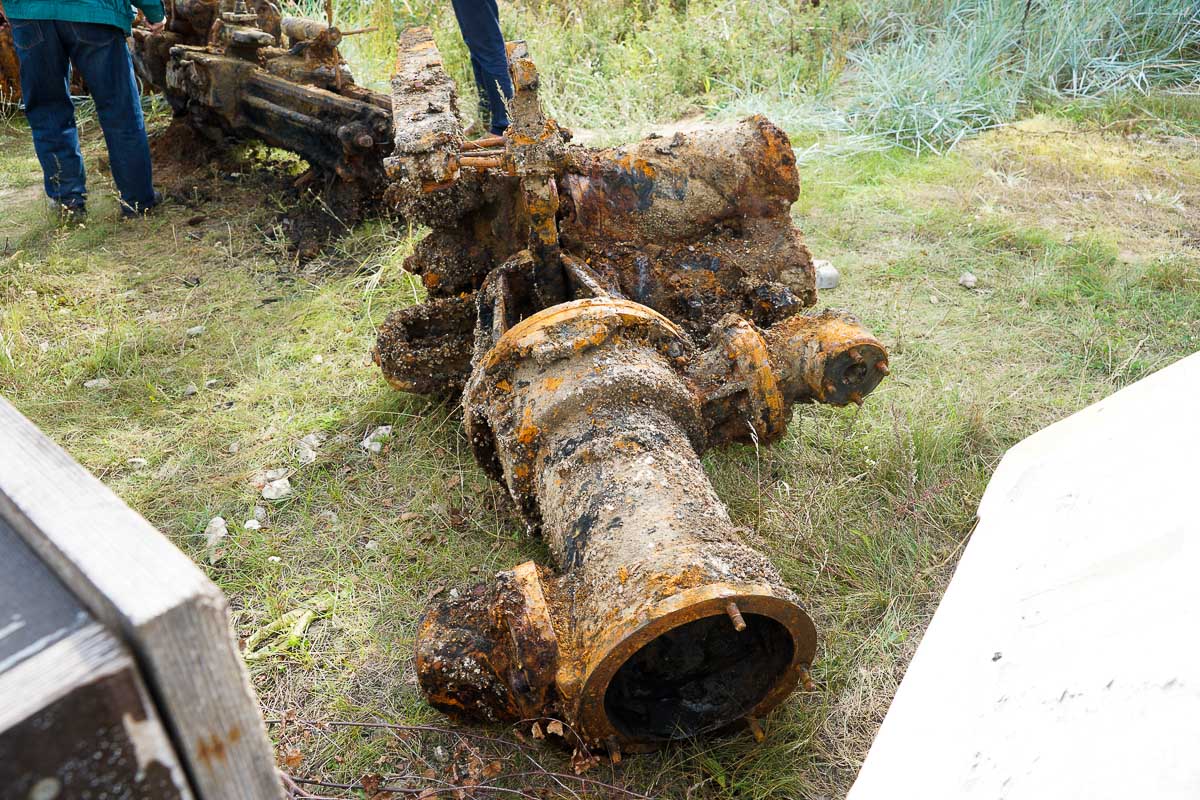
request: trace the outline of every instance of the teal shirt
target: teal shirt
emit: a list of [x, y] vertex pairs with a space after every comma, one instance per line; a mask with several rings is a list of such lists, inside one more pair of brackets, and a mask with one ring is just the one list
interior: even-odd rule
[[11, 19], [57, 20], [111, 25], [122, 29], [128, 36], [135, 15], [132, 6], [140, 8], [150, 23], [156, 23], [164, 19], [164, 8], [161, 0], [3, 0], [4, 14]]

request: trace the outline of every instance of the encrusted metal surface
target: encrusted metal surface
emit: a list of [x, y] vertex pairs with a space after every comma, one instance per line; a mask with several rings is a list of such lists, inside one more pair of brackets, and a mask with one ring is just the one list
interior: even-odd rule
[[390, 98], [356, 85], [337, 48], [344, 34], [338, 28], [318, 21], [280, 16], [274, 4], [260, 0], [249, 4], [198, 0], [181, 0], [169, 5], [165, 30], [157, 33], [144, 28], [133, 29], [134, 66], [144, 81], [162, 91], [176, 112], [211, 140], [254, 139], [297, 153], [309, 163], [312, 171], [301, 180], [322, 186], [339, 211], [355, 216], [360, 208], [376, 204], [386, 187], [383, 160], [392, 149], [392, 112]]
[[[405, 264], [427, 287], [428, 301], [395, 312], [381, 328], [374, 357], [395, 388], [448, 398], [462, 393], [465, 429], [479, 463], [506, 488], [529, 525], [548, 544], [555, 572], [527, 563], [433, 605], [421, 624], [417, 642], [417, 678], [431, 703], [454, 717], [492, 721], [554, 716], [564, 721], [570, 742], [618, 754], [743, 724], [762, 734], [754, 719], [776, 707], [806, 676], [817, 646], [814, 624], [770, 562], [746, 543], [700, 467], [705, 449], [732, 442], [771, 443], [784, 435], [795, 402], [860, 403], [888, 371], [883, 345], [845, 312], [804, 313], [817, 300], [812, 259], [789, 215], [800, 185], [788, 137], [762, 116], [729, 127], [600, 150], [575, 146], [537, 101], [538, 74], [521, 45], [509, 52], [515, 92], [506, 136], [472, 147], [453, 136], [453, 88], [426, 40], [414, 41], [394, 85], [394, 102], [417, 126], [398, 136], [388, 202], [432, 229]], [[422, 105], [423, 90], [438, 101]]]

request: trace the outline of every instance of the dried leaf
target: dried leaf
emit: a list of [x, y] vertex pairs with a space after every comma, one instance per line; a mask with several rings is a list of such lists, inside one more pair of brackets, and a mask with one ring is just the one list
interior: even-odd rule
[[360, 782], [364, 791], [368, 797], [372, 796], [379, 792], [379, 789], [383, 782], [381, 775], [373, 773], [363, 775], [360, 779]]
[[425, 602], [427, 603], [435, 597], [444, 592], [446, 587], [444, 585], [440, 585], [435, 587], [427, 594], [425, 598]]
[[284, 759], [286, 767], [290, 770], [295, 770], [300, 767], [304, 759], [303, 753], [297, 748], [292, 747], [285, 752]]
[[541, 725], [537, 722], [533, 722], [531, 729], [531, 733], [534, 739], [540, 740], [544, 739], [544, 734]]
[[547, 725], [547, 733], [561, 737], [564, 737], [564, 730], [562, 722], [558, 720], [551, 720]]
[[482, 777], [485, 779], [491, 779], [500, 775], [503, 770], [503, 765], [501, 761], [495, 760], [497, 761], [492, 761], [485, 765], [482, 771]]
[[599, 757], [580, 750], [575, 750], [572, 756], [571, 761], [572, 769], [576, 775], [581, 775], [597, 766], [600, 761]]

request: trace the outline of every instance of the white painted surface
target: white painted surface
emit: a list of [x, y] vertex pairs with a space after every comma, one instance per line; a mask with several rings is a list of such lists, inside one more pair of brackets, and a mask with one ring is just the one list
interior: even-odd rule
[[978, 526], [905, 677], [849, 797], [853, 800], [939, 800], [943, 798], [1066, 799], [1200, 798], [1200, 454], [1200, 356], [1199, 352], [1032, 436], [1007, 452], [981, 500]]

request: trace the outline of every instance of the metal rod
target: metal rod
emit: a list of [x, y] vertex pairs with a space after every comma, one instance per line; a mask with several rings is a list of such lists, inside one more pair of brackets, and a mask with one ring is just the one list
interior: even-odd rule
[[459, 166], [467, 168], [480, 169], [479, 170], [500, 168], [502, 165], [502, 157], [490, 157], [464, 156], [459, 158]]
[[735, 602], [731, 601], [726, 605], [726, 612], [732, 621], [736, 631], [741, 632], [745, 630], [747, 626], [742, 615]]
[[757, 742], [762, 743], [765, 739], [765, 734], [758, 720], [750, 716], [744, 718], [747, 725]]
[[463, 142], [461, 149], [465, 151], [483, 149], [495, 147], [503, 147], [505, 144], [505, 138], [501, 135], [488, 135], [472, 141], [467, 141]]

